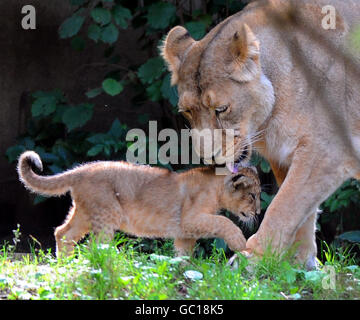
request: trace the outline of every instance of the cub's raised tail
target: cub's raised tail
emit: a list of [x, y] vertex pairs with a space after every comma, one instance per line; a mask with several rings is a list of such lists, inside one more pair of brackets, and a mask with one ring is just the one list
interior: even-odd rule
[[28, 189], [35, 193], [41, 194], [49, 196], [59, 196], [64, 194], [69, 191], [73, 183], [74, 173], [70, 174], [70, 171], [55, 175], [51, 176], [41, 176], [35, 173], [32, 168], [35, 167], [41, 171], [43, 170], [42, 162], [38, 154], [32, 151], [26, 151], [19, 157], [17, 170], [20, 180], [25, 186]]

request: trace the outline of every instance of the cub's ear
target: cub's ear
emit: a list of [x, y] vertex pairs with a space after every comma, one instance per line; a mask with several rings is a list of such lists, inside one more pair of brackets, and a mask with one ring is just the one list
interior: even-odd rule
[[228, 190], [233, 192], [241, 188], [246, 188], [251, 186], [254, 182], [251, 178], [243, 174], [235, 173], [237, 174], [232, 174], [227, 176], [224, 181], [225, 185]]
[[161, 49], [161, 54], [166, 62], [167, 62], [169, 71], [172, 73], [171, 84], [174, 85], [178, 82], [178, 73], [180, 66], [182, 60], [186, 51], [195, 41], [190, 35], [188, 31], [184, 28], [180, 26], [177, 26], [170, 30], [165, 40]]
[[254, 182], [253, 179], [247, 176], [241, 174], [236, 176], [232, 178], [233, 184], [235, 189], [243, 188], [247, 188], [251, 186]]
[[250, 28], [247, 24], [243, 24], [239, 31], [237, 31], [234, 33], [230, 42], [230, 46], [229, 50], [231, 57], [231, 62], [229, 66], [230, 77], [234, 80], [240, 82], [247, 82], [252, 80], [260, 71], [259, 55], [260, 53], [259, 46], [259, 42], [254, 34]]

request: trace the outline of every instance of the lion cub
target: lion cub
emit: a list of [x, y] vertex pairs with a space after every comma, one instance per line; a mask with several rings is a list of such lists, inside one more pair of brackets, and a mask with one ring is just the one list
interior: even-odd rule
[[215, 237], [223, 238], [232, 250], [239, 251], [245, 248], [245, 239], [241, 231], [230, 219], [215, 214], [220, 209], [227, 209], [244, 221], [253, 219], [260, 210], [260, 183], [254, 168], [243, 168], [238, 173], [226, 176], [215, 175], [214, 168], [209, 167], [193, 169], [182, 173], [176, 173], [163, 169], [121, 162], [107, 161], [88, 163], [54, 176], [40, 176], [32, 171], [33, 165], [41, 171], [43, 166], [40, 158], [34, 151], [26, 151], [19, 157], [18, 173], [25, 186], [33, 192], [49, 196], [58, 196], [70, 191], [74, 203], [64, 223], [55, 229], [56, 247], [56, 254], [63, 252], [67, 254], [71, 253], [75, 243], [90, 231], [111, 238], [117, 229], [138, 236], [172, 238], [178, 255], [191, 253], [197, 239]]

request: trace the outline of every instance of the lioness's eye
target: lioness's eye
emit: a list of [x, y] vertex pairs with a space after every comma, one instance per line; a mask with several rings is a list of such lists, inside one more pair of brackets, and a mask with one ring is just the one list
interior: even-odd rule
[[217, 115], [224, 112], [228, 109], [229, 105], [223, 105], [215, 109], [215, 111], [216, 115]]
[[190, 118], [191, 120], [192, 116], [191, 111], [189, 110], [182, 110], [181, 112], [186, 118]]

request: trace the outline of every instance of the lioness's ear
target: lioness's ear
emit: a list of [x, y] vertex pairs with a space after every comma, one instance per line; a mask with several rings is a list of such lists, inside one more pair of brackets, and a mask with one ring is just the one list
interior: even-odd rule
[[230, 65], [230, 77], [236, 81], [243, 82], [250, 81], [257, 75], [260, 70], [259, 65], [259, 42], [248, 25], [244, 24], [239, 31], [236, 31], [233, 36], [230, 43], [230, 52], [232, 61]]
[[167, 62], [169, 70], [172, 73], [171, 84], [174, 85], [178, 82], [178, 73], [180, 66], [182, 60], [186, 51], [189, 47], [195, 41], [190, 35], [188, 31], [184, 28], [180, 26], [177, 26], [171, 29], [166, 38], [161, 49], [161, 53], [165, 61]]

